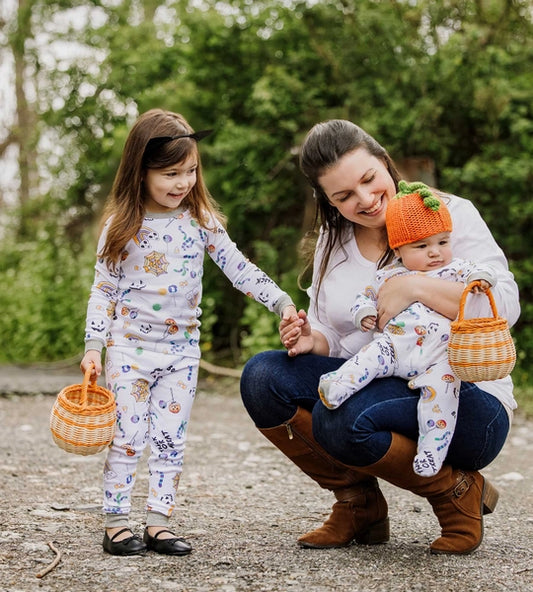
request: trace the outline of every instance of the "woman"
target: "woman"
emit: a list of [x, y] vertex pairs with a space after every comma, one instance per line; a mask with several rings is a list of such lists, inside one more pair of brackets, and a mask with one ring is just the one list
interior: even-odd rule
[[[371, 544], [387, 542], [389, 535], [387, 505], [376, 481], [378, 477], [428, 499], [441, 526], [441, 536], [430, 545], [431, 553], [459, 554], [470, 553], [480, 545], [483, 536], [482, 517], [494, 509], [499, 494], [478, 471], [495, 459], [506, 440], [515, 404], [510, 377], [486, 383], [462, 383], [456, 430], [443, 468], [433, 477], [417, 476], [411, 468], [416, 451], [418, 391], [410, 390], [403, 379], [388, 378], [372, 382], [336, 410], [328, 410], [319, 400], [317, 389], [321, 375], [333, 371], [371, 339], [371, 335], [355, 329], [349, 312], [355, 295], [371, 284], [377, 267], [391, 260], [385, 232], [385, 212], [388, 201], [397, 193], [399, 174], [385, 149], [359, 127], [345, 120], [332, 120], [315, 125], [308, 134], [301, 149], [301, 168], [314, 190], [322, 226], [315, 253], [309, 310], [280, 323], [280, 338], [289, 351], [265, 351], [248, 361], [240, 381], [243, 403], [259, 430], [302, 470], [322, 487], [332, 491], [337, 501], [324, 525], [298, 539], [303, 547], [323, 548], [346, 546], [353, 542]], [[518, 290], [503, 254], [474, 206], [460, 197], [440, 194], [448, 205], [453, 221], [452, 246], [455, 256], [495, 267], [498, 281], [493, 291], [499, 313], [512, 325], [519, 316]], [[378, 326], [381, 330], [387, 321], [416, 300], [452, 319], [457, 316], [463, 284], [423, 276], [413, 275], [390, 279], [378, 294]], [[492, 316], [486, 299], [469, 299], [465, 316]]]

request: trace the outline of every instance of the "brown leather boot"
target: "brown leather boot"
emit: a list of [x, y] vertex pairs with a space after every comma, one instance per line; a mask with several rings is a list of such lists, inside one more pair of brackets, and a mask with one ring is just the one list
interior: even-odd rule
[[333, 505], [331, 515], [321, 527], [302, 536], [297, 540], [301, 546], [311, 548], [327, 548], [349, 546], [354, 540], [361, 544], [377, 544], [389, 541], [389, 523], [387, 515], [388, 509], [387, 504], [379, 488], [376, 478], [368, 475], [338, 461], [328, 454], [315, 440], [312, 433], [311, 412], [299, 407], [296, 413], [288, 422], [274, 428], [260, 429], [260, 432], [305, 473], [322, 487], [333, 492], [338, 501]]
[[414, 473], [412, 466], [413, 459], [416, 453], [416, 443], [402, 435], [393, 433], [391, 445], [385, 456], [376, 463], [361, 470], [428, 499], [441, 526], [441, 536], [430, 545], [430, 552], [437, 554], [467, 554], [475, 550], [482, 543], [483, 533], [483, 514], [491, 513], [495, 507], [498, 499], [498, 491], [478, 472], [455, 469], [445, 464], [437, 474], [431, 477], [423, 477]]

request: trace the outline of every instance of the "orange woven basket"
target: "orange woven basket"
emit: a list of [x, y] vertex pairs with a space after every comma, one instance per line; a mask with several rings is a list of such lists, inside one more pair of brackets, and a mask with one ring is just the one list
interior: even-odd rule
[[68, 452], [83, 455], [95, 454], [105, 449], [111, 442], [114, 436], [116, 417], [116, 407], [113, 393], [106, 389], [96, 384], [96, 378], [91, 379], [92, 365], [85, 373], [83, 383], [69, 386], [61, 390], [56, 399], [52, 408], [50, 418], [50, 427], [54, 442], [61, 448]]
[[516, 353], [514, 343], [506, 320], [498, 316], [494, 298], [489, 288], [485, 293], [490, 302], [493, 317], [483, 318], [464, 319], [464, 309], [467, 297], [474, 287], [480, 285], [479, 281], [474, 281], [465, 288], [461, 298], [459, 312], [457, 320], [451, 323], [451, 332], [448, 347], [448, 354], [450, 366], [457, 377], [462, 380], [469, 382], [488, 381], [503, 378], [511, 373], [516, 361]]

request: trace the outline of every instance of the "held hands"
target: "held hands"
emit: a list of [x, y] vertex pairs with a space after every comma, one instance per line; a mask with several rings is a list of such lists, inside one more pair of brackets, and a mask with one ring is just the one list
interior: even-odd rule
[[96, 379], [101, 374], [102, 370], [101, 357], [102, 355], [100, 351], [94, 350], [88, 350], [85, 354], [80, 364], [80, 367], [83, 374], [85, 373], [91, 364], [94, 364], [94, 368], [91, 373], [91, 377], [92, 376], [96, 375]]
[[314, 342], [311, 329], [311, 325], [304, 309], [297, 312], [294, 306], [288, 306], [283, 311], [279, 327], [280, 340], [288, 351], [288, 355], [292, 357], [309, 352], [313, 349]]

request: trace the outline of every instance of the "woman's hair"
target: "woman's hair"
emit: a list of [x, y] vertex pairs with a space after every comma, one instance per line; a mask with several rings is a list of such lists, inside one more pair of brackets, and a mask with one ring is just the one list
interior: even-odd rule
[[200, 157], [195, 139], [188, 137], [162, 142], [148, 142], [153, 138], [161, 138], [187, 134], [192, 134], [194, 130], [180, 114], [160, 109], [152, 109], [141, 115], [134, 124], [127, 138], [115, 179], [103, 213], [102, 224], [111, 217], [104, 248], [98, 255], [106, 260], [109, 269], [115, 269], [117, 264], [126, 245], [139, 231], [145, 214], [145, 204], [147, 196], [144, 180], [146, 169], [162, 169], [182, 162], [192, 155], [196, 155], [198, 164], [196, 183], [182, 203], [191, 213], [201, 226], [207, 227], [213, 217], [224, 224], [225, 220], [218, 206], [209, 193], [203, 178]]
[[[329, 263], [331, 255], [335, 249], [341, 248], [344, 252], [343, 243], [343, 235], [353, 228], [353, 223], [342, 216], [336, 207], [332, 206], [320, 184], [319, 179], [344, 156], [360, 148], [364, 148], [369, 154], [382, 160], [397, 187], [400, 176], [391, 158], [385, 149], [370, 135], [351, 121], [335, 119], [316, 124], [307, 134], [300, 151], [300, 168], [312, 187], [316, 202], [315, 218], [314, 227], [319, 223], [323, 226], [325, 243], [323, 251], [324, 255], [321, 261], [317, 291], [317, 297]], [[381, 266], [391, 261], [393, 254], [388, 248], [377, 265]]]

